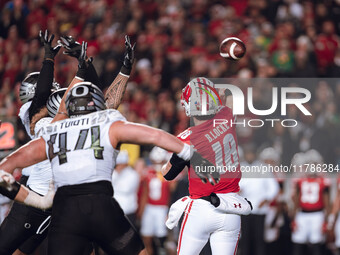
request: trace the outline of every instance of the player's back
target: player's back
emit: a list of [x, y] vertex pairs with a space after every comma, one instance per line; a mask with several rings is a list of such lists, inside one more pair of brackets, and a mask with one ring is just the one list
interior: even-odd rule
[[56, 122], [40, 130], [46, 143], [46, 152], [51, 162], [54, 180], [57, 187], [61, 186], [95, 182], [100, 181], [111, 181], [112, 172], [115, 166], [115, 162], [118, 152], [110, 143], [109, 131], [110, 125], [116, 121], [126, 120], [117, 110], [105, 110], [85, 115]]
[[[210, 161], [220, 169], [227, 170], [225, 173], [221, 173], [221, 177], [220, 181], [217, 185], [203, 184], [194, 172], [193, 165], [190, 166], [189, 175], [189, 193], [192, 198], [196, 198], [209, 195], [213, 192], [216, 193], [220, 193], [239, 192], [239, 186], [238, 184], [241, 177], [240, 166], [238, 156], [238, 147], [235, 126], [230, 125], [232, 119], [234, 119], [231, 109], [228, 107], [223, 107], [215, 116], [213, 119], [208, 120], [201, 124], [190, 128], [190, 130], [183, 131], [178, 137], [182, 140], [187, 142], [189, 141], [202, 156]], [[214, 120], [218, 119], [221, 120], [214, 125]]]

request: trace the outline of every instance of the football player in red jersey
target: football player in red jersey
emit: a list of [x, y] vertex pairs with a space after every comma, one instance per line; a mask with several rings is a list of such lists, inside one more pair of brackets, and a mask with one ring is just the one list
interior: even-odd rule
[[[148, 169], [143, 181], [144, 185], [143, 186], [142, 203], [143, 213], [141, 221], [141, 230], [140, 230], [148, 255], [157, 254], [164, 254], [166, 250], [164, 246], [167, 234], [167, 230], [164, 222], [166, 221], [169, 203], [170, 193], [170, 183], [165, 181], [160, 171], [162, 166], [169, 158], [169, 153], [165, 150], [159, 147], [154, 147], [151, 151], [149, 156], [152, 163], [152, 166]], [[153, 252], [153, 239], [159, 252]]]
[[336, 191], [336, 196], [334, 200], [332, 205], [332, 209], [329, 215], [327, 220], [328, 240], [330, 240], [335, 241], [335, 245], [340, 253], [340, 220], [339, 216], [340, 206], [340, 178], [339, 176], [337, 180]]
[[249, 214], [251, 206], [246, 200], [238, 195], [239, 187], [239, 181], [241, 176], [235, 125], [231, 125], [234, 118], [231, 107], [223, 106], [213, 83], [207, 79], [202, 77], [191, 80], [184, 89], [181, 100], [186, 112], [193, 122], [193, 126], [177, 136], [185, 143], [192, 145], [205, 158], [214, 164], [215, 168], [203, 169], [196, 166], [193, 159], [189, 165], [174, 155], [163, 168], [164, 179], [173, 180], [187, 165], [189, 169], [189, 192], [190, 196], [180, 199], [171, 206], [168, 220], [166, 224], [169, 228], [174, 228], [185, 209], [185, 215], [181, 227], [177, 250], [178, 255], [198, 255], [209, 239], [211, 244], [212, 254], [235, 254], [240, 234], [240, 214]]
[[[315, 150], [310, 150], [305, 153], [300, 153], [294, 156], [292, 164], [297, 165], [297, 168], [303, 167], [303, 171], [308, 173], [307, 175], [296, 180], [293, 198], [295, 206], [294, 210], [295, 214], [293, 223], [292, 224], [293, 231], [292, 236], [292, 240], [294, 244], [294, 254], [298, 255], [303, 253], [304, 245], [311, 244], [311, 254], [318, 255], [322, 254], [321, 248], [324, 241], [324, 226], [329, 204], [329, 188], [330, 184], [328, 179], [322, 177], [316, 174], [312, 167], [318, 164], [322, 164], [323, 160], [321, 155]], [[299, 164], [294, 163], [294, 160], [300, 162]], [[297, 160], [296, 157], [300, 157], [302, 159]]]

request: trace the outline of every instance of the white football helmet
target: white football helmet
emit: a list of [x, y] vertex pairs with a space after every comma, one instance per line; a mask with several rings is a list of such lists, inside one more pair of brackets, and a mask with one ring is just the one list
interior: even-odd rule
[[303, 166], [306, 162], [306, 158], [305, 153], [301, 152], [299, 152], [295, 154], [294, 155], [292, 159], [291, 164], [296, 167], [298, 167]]
[[29, 74], [28, 75], [22, 82], [20, 88], [19, 97], [23, 104], [33, 99], [35, 93], [37, 82], [39, 76], [39, 72], [33, 72]]
[[260, 160], [264, 161], [269, 160], [273, 161], [277, 163], [279, 163], [280, 158], [280, 154], [272, 147], [267, 147], [261, 152], [259, 156]]
[[216, 90], [213, 82], [206, 78], [202, 77], [198, 77], [191, 80], [182, 91], [181, 102], [182, 105], [185, 109], [186, 115], [190, 117], [197, 116], [212, 115], [216, 113], [218, 109], [221, 105], [221, 101]]
[[323, 158], [321, 154], [316, 150], [315, 149], [312, 149], [308, 150], [305, 154], [307, 163], [322, 164], [323, 162]]

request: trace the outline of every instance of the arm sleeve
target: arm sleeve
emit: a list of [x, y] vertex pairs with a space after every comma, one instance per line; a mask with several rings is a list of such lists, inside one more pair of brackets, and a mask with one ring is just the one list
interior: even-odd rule
[[90, 82], [94, 84], [103, 91], [104, 87], [100, 81], [100, 80], [96, 71], [92, 63], [90, 63], [85, 76], [85, 80]]
[[171, 158], [170, 160], [171, 166], [170, 170], [164, 175], [164, 178], [169, 181], [175, 179], [182, 170], [187, 166], [189, 167], [189, 161], [186, 161], [178, 157], [177, 154], [174, 153]]
[[32, 103], [29, 109], [29, 118], [31, 122], [33, 116], [40, 111], [41, 108], [46, 105], [47, 100], [51, 92], [53, 80], [54, 70], [54, 62], [47, 60], [45, 60], [42, 67], [38, 78], [36, 90], [35, 94], [33, 98]]

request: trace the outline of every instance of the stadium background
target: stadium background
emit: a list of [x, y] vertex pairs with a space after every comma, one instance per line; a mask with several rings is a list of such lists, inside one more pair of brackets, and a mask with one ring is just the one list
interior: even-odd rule
[[[228, 77], [250, 78], [255, 77], [267, 78], [304, 77], [326, 78], [339, 76], [340, 66], [339, 34], [340, 26], [340, 1], [256, 0], [235, 0], [215, 1], [201, 0], [163, 1], [147, 0], [143, 1], [103, 0], [96, 1], [82, 0], [47, 0], [25, 1], [21, 0], [7, 1], [1, 0], [0, 8], [0, 119], [8, 124], [1, 126], [8, 133], [0, 137], [1, 158], [15, 148], [27, 142], [28, 138], [17, 116], [21, 104], [18, 95], [20, 83], [28, 73], [41, 70], [43, 51], [38, 38], [39, 29], [47, 29], [58, 37], [62, 35], [71, 35], [79, 41], [88, 41], [88, 55], [94, 57], [94, 64], [102, 82], [108, 86], [119, 71], [124, 50], [124, 35], [128, 34], [133, 42], [137, 41], [136, 61], [120, 111], [131, 121], [143, 123], [166, 130], [176, 135], [188, 127], [188, 120], [180, 104], [181, 90], [192, 76], [203, 76], [215, 78]], [[324, 158], [325, 162], [335, 164], [340, 161], [339, 133], [340, 91], [340, 80], [320, 80], [316, 85], [308, 88], [312, 94], [312, 99], [307, 106], [313, 114], [313, 118], [304, 118], [295, 114], [299, 122], [299, 129], [285, 129], [278, 126], [267, 130], [259, 129], [239, 130], [239, 145], [255, 149], [256, 154], [266, 147], [273, 146], [281, 155], [281, 163], [288, 164], [296, 152], [312, 148], [318, 150]], [[227, 36], [236, 36], [243, 40], [247, 47], [247, 53], [244, 58], [237, 62], [225, 60], [218, 55], [219, 42]], [[55, 80], [65, 88], [77, 71], [77, 61], [59, 53], [56, 58], [55, 67]], [[129, 151], [132, 165], [137, 161], [137, 170], [142, 174], [145, 163], [138, 158], [144, 159], [146, 165], [150, 163], [148, 157], [149, 147], [126, 147]], [[260, 95], [266, 95], [266, 88], [259, 87], [259, 92], [256, 99], [260, 104], [265, 98]]]

